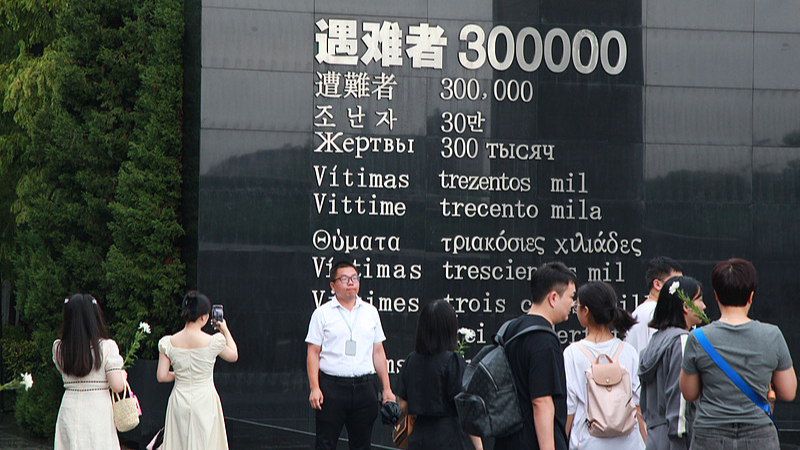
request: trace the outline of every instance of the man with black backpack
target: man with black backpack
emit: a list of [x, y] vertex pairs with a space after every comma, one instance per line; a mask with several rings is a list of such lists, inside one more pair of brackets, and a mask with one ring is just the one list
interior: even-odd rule
[[[527, 332], [506, 344], [505, 351], [517, 389], [517, 393], [523, 412], [523, 425], [521, 430], [511, 435], [496, 438], [495, 450], [567, 450], [568, 444], [565, 424], [567, 417], [567, 395], [565, 371], [562, 347], [557, 337], [552, 332]], [[560, 262], [550, 262], [539, 267], [530, 280], [532, 306], [527, 314], [512, 321], [504, 332], [506, 338], [534, 325], [542, 325], [553, 328], [555, 324], [567, 320], [574, 305], [577, 277], [567, 266]]]

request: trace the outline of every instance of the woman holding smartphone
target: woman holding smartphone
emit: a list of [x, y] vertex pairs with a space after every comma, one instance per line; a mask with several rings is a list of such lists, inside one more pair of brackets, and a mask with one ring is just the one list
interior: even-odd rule
[[221, 319], [215, 320], [214, 326], [221, 332], [210, 336], [201, 329], [209, 320], [211, 305], [208, 298], [197, 291], [190, 291], [183, 297], [181, 317], [185, 320], [184, 329], [175, 334], [162, 337], [158, 345], [160, 354], [157, 375], [158, 382], [176, 382], [167, 405], [163, 450], [227, 450], [228, 446], [223, 413], [220, 400], [213, 382], [213, 370], [217, 356], [229, 362], [235, 362], [238, 358], [238, 350], [225, 321]]

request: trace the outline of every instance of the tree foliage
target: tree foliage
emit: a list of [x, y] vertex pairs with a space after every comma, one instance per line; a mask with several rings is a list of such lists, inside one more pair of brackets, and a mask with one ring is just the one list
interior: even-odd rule
[[[156, 337], [177, 326], [177, 308], [185, 282], [185, 267], [180, 258], [179, 244], [183, 231], [179, 215], [181, 180], [181, 133], [183, 5], [179, 0], [47, 0], [0, 0], [0, 97], [4, 109], [0, 118], [0, 188], [7, 187], [0, 195], [0, 276], [15, 281], [17, 305], [39, 353], [41, 375], [52, 376], [51, 343], [58, 335], [64, 298], [75, 292], [91, 292], [103, 307], [113, 335], [123, 349], [130, 343], [140, 320], [150, 323], [154, 332], [143, 344], [145, 357], [154, 357]], [[17, 414], [21, 420], [61, 395], [53, 392], [30, 396]], [[38, 433], [52, 433], [53, 427], [35, 427]]]
[[[183, 234], [178, 215], [181, 187], [181, 118], [182, 90], [181, 43], [183, 36], [183, 6], [179, 1], [145, 3], [137, 9], [136, 41], [142, 43], [140, 81], [135, 108], [133, 138], [119, 172], [115, 199], [111, 204], [113, 242], [105, 265], [109, 290], [109, 304], [117, 313], [121, 323], [129, 323], [150, 313], [154, 336], [159, 336], [174, 327], [177, 317], [176, 298], [185, 284], [185, 268], [179, 257], [178, 243]], [[134, 328], [118, 328], [125, 339], [133, 339]], [[149, 297], [153, 301], [144, 304], [136, 299]], [[154, 339], [146, 343], [154, 350]]]

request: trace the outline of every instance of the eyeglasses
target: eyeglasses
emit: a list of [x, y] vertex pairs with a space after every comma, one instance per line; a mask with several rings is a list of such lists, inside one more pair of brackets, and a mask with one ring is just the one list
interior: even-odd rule
[[342, 276], [335, 279], [339, 281], [344, 284], [348, 284], [351, 280], [355, 285], [355, 283], [359, 283], [360, 279], [360, 275], [357, 274], [349, 277], [347, 276]]

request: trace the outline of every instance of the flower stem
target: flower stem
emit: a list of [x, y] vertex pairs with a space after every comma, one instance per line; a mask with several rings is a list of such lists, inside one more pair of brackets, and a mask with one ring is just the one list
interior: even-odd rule
[[701, 310], [695, 304], [685, 293], [682, 289], [678, 289], [677, 292], [678, 297], [682, 300], [685, 306], [692, 310], [696, 317], [697, 317], [707, 324], [710, 323], [710, 320], [705, 313]]

